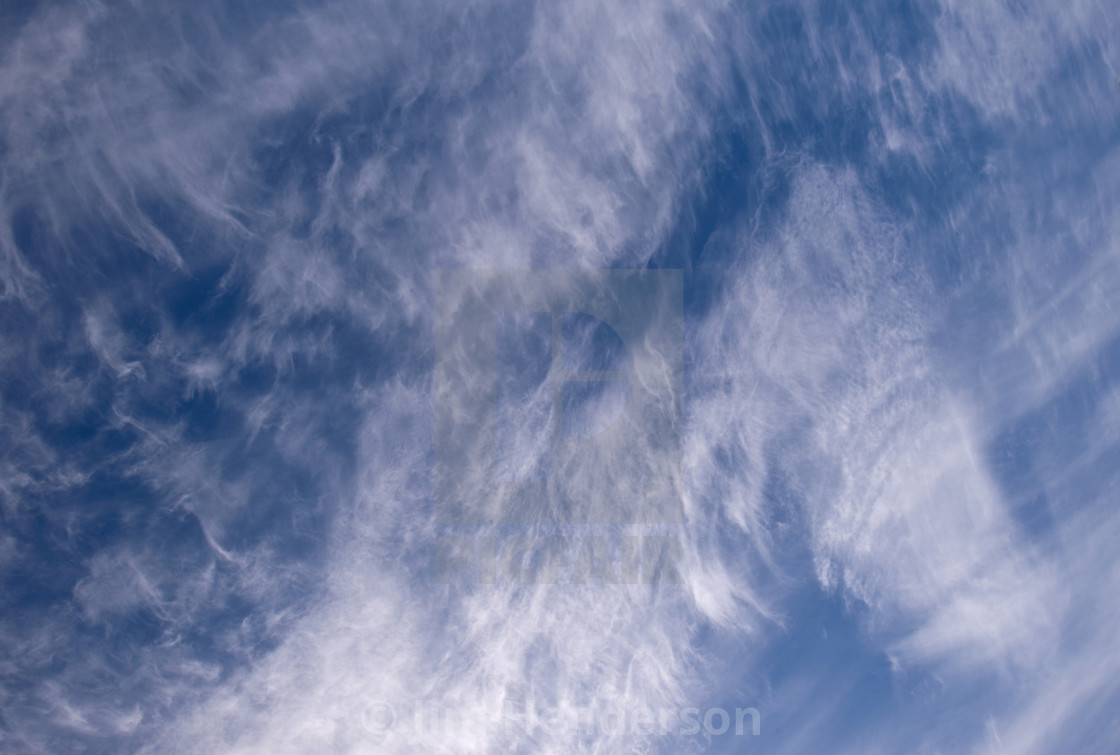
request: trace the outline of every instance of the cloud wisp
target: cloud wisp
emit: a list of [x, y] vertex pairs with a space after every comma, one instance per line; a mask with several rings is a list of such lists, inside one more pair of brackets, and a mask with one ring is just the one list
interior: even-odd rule
[[[0, 10], [0, 558], [0, 746], [9, 751], [266, 752], [679, 752], [758, 751], [1093, 751], [1120, 741], [1106, 714], [1116, 693], [1114, 511], [1118, 443], [1116, 202], [1120, 188], [1113, 23], [1094, 2], [833, 7], [823, 3], [517, 3], [205, 2], [191, 4], [61, 3]], [[487, 381], [499, 351], [517, 356]]]

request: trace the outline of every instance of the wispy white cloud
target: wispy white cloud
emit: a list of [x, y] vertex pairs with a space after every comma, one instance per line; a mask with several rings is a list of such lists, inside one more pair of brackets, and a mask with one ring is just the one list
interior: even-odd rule
[[[1118, 403], [1107, 361], [1120, 327], [1111, 300], [1117, 159], [1050, 143], [1084, 134], [1110, 146], [1115, 62], [1104, 9], [1092, 3], [915, 7], [911, 19], [832, 12], [823, 4], [295, 4], [266, 10], [206, 2], [180, 9], [95, 3], [35, 9], [0, 53], [0, 305], [12, 308], [11, 338], [3, 342], [0, 507], [13, 534], [0, 537], [0, 565], [61, 563], [29, 576], [48, 605], [4, 614], [0, 742], [32, 752], [74, 744], [176, 752], [697, 750], [720, 744], [701, 740], [584, 738], [570, 731], [538, 731], [536, 739], [493, 723], [506, 705], [574, 712], [604, 702], [630, 710], [699, 704], [745, 691], [767, 695], [775, 721], [801, 722], [803, 731], [771, 746], [801, 751], [828, 739], [844, 709], [823, 703], [834, 688], [827, 669], [794, 674], [772, 686], [769, 652], [791, 628], [805, 589], [839, 598], [870, 652], [906, 675], [937, 675], [958, 711], [971, 684], [1000, 692], [962, 719], [983, 733], [953, 741], [1012, 752], [1048, 751], [1113, 692], [1107, 496]], [[680, 585], [436, 585], [427, 577], [440, 528], [430, 495], [433, 268], [635, 268], [686, 256], [690, 281], [711, 283], [688, 312]], [[1031, 469], [1053, 522], [1041, 535], [1025, 525], [991, 449], [1082, 379], [1094, 397], [1079, 419], [1066, 419], [1064, 449], [1038, 448]], [[914, 720], [882, 727], [860, 744], [896, 752], [917, 740], [938, 749], [940, 734]], [[378, 732], [380, 703], [404, 715], [433, 705], [451, 724]], [[613, 501], [623, 493], [577, 469], [571, 482]], [[611, 469], [664, 448], [615, 448], [603, 457]], [[723, 643], [740, 647], [734, 664], [714, 656]]]

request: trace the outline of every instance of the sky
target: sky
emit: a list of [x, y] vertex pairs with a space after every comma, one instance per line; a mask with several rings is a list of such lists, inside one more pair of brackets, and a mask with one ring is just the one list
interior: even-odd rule
[[193, 3], [7, 0], [0, 9], [0, 751], [16, 753], [1108, 753], [1120, 751], [1120, 305], [1120, 33], [1114, 8], [1099, 0], [839, 2], [198, 0]]

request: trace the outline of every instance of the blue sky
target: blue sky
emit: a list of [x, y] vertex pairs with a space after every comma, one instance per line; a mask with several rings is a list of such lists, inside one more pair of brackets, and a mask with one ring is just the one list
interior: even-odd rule
[[[1104, 2], [516, 2], [62, 2], [0, 8], [0, 750], [7, 752], [428, 752], [1105, 753], [1120, 750], [1120, 559], [1120, 306], [1120, 56], [1116, 16]], [[719, 733], [718, 714], [755, 709], [761, 732]], [[654, 734], [632, 727], [645, 710], [670, 721]], [[635, 553], [660, 576], [626, 580]]]

